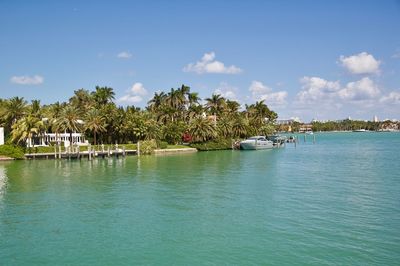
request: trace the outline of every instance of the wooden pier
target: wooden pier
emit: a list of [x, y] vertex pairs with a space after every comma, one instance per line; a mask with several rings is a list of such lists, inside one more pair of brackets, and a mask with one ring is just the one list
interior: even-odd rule
[[89, 149], [88, 151], [68, 151], [61, 152], [57, 151], [50, 153], [29, 153], [24, 155], [28, 159], [77, 159], [86, 158], [90, 160], [97, 157], [105, 158], [110, 157], [124, 157], [127, 155], [137, 155], [137, 150], [129, 150], [121, 149], [111, 150], [109, 149], [105, 150], [97, 151], [93, 149]]

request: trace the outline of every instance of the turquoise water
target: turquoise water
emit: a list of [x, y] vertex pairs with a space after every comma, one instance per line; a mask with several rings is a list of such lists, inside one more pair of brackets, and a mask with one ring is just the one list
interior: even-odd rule
[[299, 146], [288, 144], [286, 148], [266, 151], [226, 151], [168, 156], [128, 157], [124, 159], [101, 159], [93, 161], [62, 161], [48, 160], [0, 162], [0, 265], [129, 265], [136, 264], [219, 265], [223, 264], [316, 265], [399, 265], [400, 259], [400, 133], [327, 133], [316, 135], [316, 143], [312, 145], [312, 135], [305, 144], [301, 136]]

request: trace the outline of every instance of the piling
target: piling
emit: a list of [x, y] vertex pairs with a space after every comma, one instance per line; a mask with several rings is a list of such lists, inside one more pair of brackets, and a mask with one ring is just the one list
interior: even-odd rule
[[54, 149], [54, 159], [57, 159], [57, 147], [55, 144]]
[[138, 141], [137, 144], [137, 155], [140, 156], [140, 141]]
[[123, 146], [123, 154], [122, 152], [124, 158], [125, 156], [125, 146]]
[[108, 145], [107, 150], [107, 157], [110, 157], [110, 147]]
[[93, 159], [91, 157], [91, 146], [89, 143], [88, 148], [88, 160], [89, 160]]

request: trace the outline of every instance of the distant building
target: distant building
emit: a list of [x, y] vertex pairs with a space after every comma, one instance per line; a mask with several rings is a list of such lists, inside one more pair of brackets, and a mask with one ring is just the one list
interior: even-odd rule
[[2, 127], [0, 127], [0, 145], [4, 145], [4, 128]]
[[378, 117], [375, 115], [373, 118], [373, 122], [379, 122]]
[[280, 125], [290, 125], [294, 123], [295, 122], [301, 123], [301, 120], [297, 117], [293, 117], [289, 119], [277, 119], [275, 122], [275, 124]]

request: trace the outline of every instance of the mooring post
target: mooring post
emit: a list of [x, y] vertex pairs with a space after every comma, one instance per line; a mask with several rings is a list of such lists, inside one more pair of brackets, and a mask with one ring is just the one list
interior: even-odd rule
[[315, 135], [313, 135], [313, 144], [315, 144]]
[[54, 149], [54, 159], [57, 159], [57, 147], [55, 144]]
[[108, 146], [107, 151], [107, 157], [110, 157], [110, 146]]
[[125, 146], [123, 146], [123, 157], [125, 157]]
[[91, 160], [91, 146], [89, 143], [88, 148], [88, 160]]
[[138, 141], [137, 144], [137, 155], [140, 156], [140, 141]]
[[80, 159], [80, 146], [77, 146], [77, 158]]

